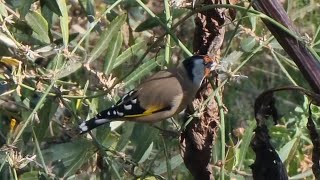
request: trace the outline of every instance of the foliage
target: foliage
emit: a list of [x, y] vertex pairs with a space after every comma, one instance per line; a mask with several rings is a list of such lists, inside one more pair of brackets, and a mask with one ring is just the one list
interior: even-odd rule
[[[133, 87], [152, 72], [172, 66], [191, 53], [192, 45], [190, 34], [193, 34], [192, 8], [178, 8], [170, 5], [169, 1], [134, 1], [120, 0], [104, 1], [82, 0], [76, 1], [54, 0], [8, 0], [0, 2], [0, 20], [1, 24], [0, 41], [0, 80], [0, 122], [0, 175], [1, 179], [72, 178], [98, 177], [104, 173], [110, 178], [115, 179], [137, 178], [144, 179], [192, 179], [180, 156], [178, 138], [146, 124], [114, 122], [109, 127], [104, 126], [94, 131], [94, 136], [87, 135], [79, 136], [74, 134], [73, 130], [83, 120], [91, 118], [97, 113], [116, 102], [121, 94]], [[221, 131], [228, 137], [225, 143], [218, 132], [213, 149], [213, 162], [217, 178], [223, 176], [219, 172], [224, 172], [227, 179], [250, 179], [251, 175], [250, 165], [255, 157], [249, 146], [255, 125], [252, 112], [254, 99], [262, 91], [269, 88], [292, 84], [307, 87], [306, 83], [297, 69], [259, 19], [259, 15], [244, 10], [250, 4], [243, 2], [233, 7], [238, 10], [236, 21], [229, 25], [222, 51], [221, 63], [230, 76], [221, 76], [221, 82], [230, 82], [225, 85], [223, 101], [228, 109]], [[292, 179], [312, 178], [311, 165], [311, 144], [306, 127], [308, 98], [292, 93], [277, 95], [277, 104], [282, 117], [278, 126], [270, 126], [273, 143], [285, 164]], [[307, 45], [319, 54], [320, 40], [320, 12], [316, 10], [318, 2], [297, 0], [283, 4], [303, 35]], [[170, 120], [155, 125], [176, 131], [180, 126]], [[320, 117], [319, 108], [313, 107], [315, 119]], [[220, 157], [223, 147], [227, 147], [225, 157]], [[101, 166], [108, 170], [102, 173]], [[242, 78], [241, 73], [249, 78]], [[223, 166], [226, 171], [219, 171]]]

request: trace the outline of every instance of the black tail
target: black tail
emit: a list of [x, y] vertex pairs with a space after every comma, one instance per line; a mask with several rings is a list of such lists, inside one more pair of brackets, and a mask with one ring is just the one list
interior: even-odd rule
[[113, 120], [105, 119], [97, 119], [96, 117], [94, 118], [93, 118], [87, 121], [82, 122], [79, 126], [80, 134], [82, 134], [86, 133], [91, 130], [97, 127], [106, 123], [108, 123], [112, 121]]
[[[124, 115], [123, 111], [119, 111], [119, 106], [113, 106], [109, 108], [103, 111], [102, 111], [93, 118], [87, 121], [82, 122], [79, 126], [80, 135], [81, 134], [85, 133], [97, 127], [106, 123], [108, 123], [116, 119], [122, 118]], [[121, 105], [120, 107], [122, 107]]]

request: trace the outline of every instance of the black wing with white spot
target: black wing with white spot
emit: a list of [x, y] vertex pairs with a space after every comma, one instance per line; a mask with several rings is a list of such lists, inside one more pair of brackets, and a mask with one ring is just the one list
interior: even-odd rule
[[87, 121], [83, 122], [79, 125], [80, 132], [81, 134], [89, 131], [101, 125], [123, 117], [136, 117], [142, 115], [146, 110], [139, 105], [139, 101], [137, 97], [136, 90], [131, 90], [133, 91], [130, 91], [121, 98], [116, 104], [116, 105], [109, 108], [103, 111], [98, 114], [93, 118]]
[[123, 113], [124, 114], [123, 116], [127, 117], [134, 116], [142, 114], [147, 110], [142, 107], [141, 108], [140, 102], [137, 96], [137, 90], [131, 90], [120, 99], [117, 103], [115, 107], [118, 111]]

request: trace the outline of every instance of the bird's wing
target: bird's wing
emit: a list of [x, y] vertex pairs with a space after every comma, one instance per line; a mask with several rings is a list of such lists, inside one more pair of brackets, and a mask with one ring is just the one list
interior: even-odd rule
[[[140, 86], [124, 95], [114, 108], [116, 108], [118, 112], [124, 112], [125, 115], [122, 117], [129, 118], [133, 118], [151, 115], [152, 114], [163, 111], [167, 111], [173, 108], [173, 102], [178, 95], [182, 93], [180, 82], [176, 78], [174, 73], [167, 71], [160, 71], [149, 78], [140, 85]], [[166, 83], [166, 88], [162, 86]], [[174, 103], [179, 105], [179, 101]], [[168, 96], [168, 92], [171, 94]]]
[[87, 128], [81, 128], [86, 130], [94, 128], [96, 126], [100, 125], [106, 121], [121, 120], [121, 119], [130, 121], [151, 122], [157, 121], [171, 117], [183, 109], [183, 105], [188, 99], [193, 97], [193, 94], [188, 95], [184, 95], [185, 87], [182, 86], [181, 79], [177, 77], [178, 75], [173, 71], [160, 71], [149, 78], [134, 90], [130, 91], [126, 94], [113, 106], [101, 112], [89, 121], [93, 121], [92, 125], [87, 125]]
[[172, 111], [172, 112], [176, 110], [178, 106], [180, 106], [183, 97], [182, 94], [183, 93], [181, 83], [177, 78], [175, 73], [168, 71], [160, 71], [142, 83], [137, 89], [137, 98], [139, 101], [139, 106], [146, 110], [139, 116], [144, 116], [154, 114], [163, 114], [162, 112], [166, 111], [167, 112]]

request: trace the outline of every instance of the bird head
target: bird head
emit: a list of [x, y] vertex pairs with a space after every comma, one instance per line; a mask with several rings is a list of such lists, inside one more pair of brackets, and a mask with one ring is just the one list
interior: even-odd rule
[[213, 59], [206, 55], [194, 55], [196, 56], [192, 56], [186, 59], [182, 62], [185, 69], [186, 69], [188, 76], [193, 83], [200, 87], [201, 84], [204, 78], [209, 76], [213, 70], [217, 67], [218, 64]]

